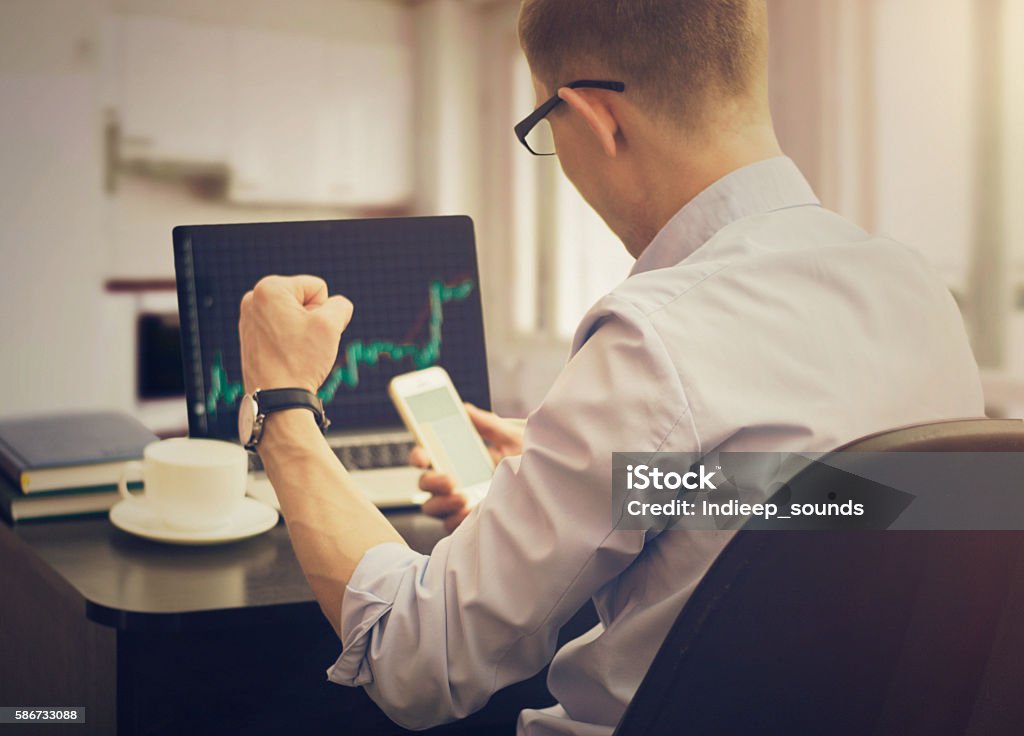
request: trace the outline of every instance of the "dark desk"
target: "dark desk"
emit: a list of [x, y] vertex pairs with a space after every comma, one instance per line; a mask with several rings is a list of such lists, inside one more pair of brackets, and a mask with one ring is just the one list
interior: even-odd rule
[[[284, 524], [257, 538], [218, 547], [178, 547], [148, 542], [118, 531], [104, 518], [0, 526], [0, 611], [3, 629], [0, 646], [0, 705], [86, 706], [88, 725], [72, 729], [75, 733], [118, 734], [285, 733], [401, 733], [361, 691], [327, 683], [325, 671], [341, 651], [337, 638], [320, 611], [295, 559]], [[519, 708], [551, 703], [541, 676], [498, 693], [484, 711], [444, 732], [510, 732]], [[441, 524], [413, 511], [388, 516], [413, 549], [427, 553], [443, 535]], [[593, 624], [593, 611], [585, 611], [562, 633], [568, 638]], [[70, 726], [55, 725], [38, 731], [67, 733]]]

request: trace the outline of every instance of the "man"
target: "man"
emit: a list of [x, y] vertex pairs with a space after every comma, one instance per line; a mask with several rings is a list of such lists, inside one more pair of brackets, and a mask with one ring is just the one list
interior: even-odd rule
[[[427, 473], [422, 484], [436, 495], [426, 508], [457, 527], [428, 557], [410, 551], [380, 513], [362, 498], [322, 438], [310, 411], [290, 411], [269, 416], [259, 451], [281, 501], [297, 555], [326, 616], [339, 633], [344, 651], [328, 674], [334, 682], [364, 687], [392, 718], [406, 727], [423, 727], [464, 716], [481, 707], [492, 693], [551, 664], [549, 686], [559, 705], [520, 715], [520, 733], [603, 734], [613, 730], [679, 610], [729, 537], [722, 532], [614, 530], [609, 508], [612, 451], [824, 451], [874, 431], [918, 422], [983, 414], [979, 379], [958, 312], [942, 282], [906, 247], [872, 236], [822, 208], [796, 167], [779, 152], [768, 109], [766, 8], [763, 0], [525, 0], [519, 29], [540, 102], [558, 94], [547, 115], [563, 171], [638, 259], [629, 278], [588, 312], [575, 337], [570, 360], [541, 406], [529, 417], [521, 444], [513, 428], [483, 411], [472, 414], [488, 439], [507, 457], [497, 468], [488, 497], [470, 512], [446, 479]], [[242, 302], [241, 332], [246, 389], [296, 387], [315, 391], [330, 371], [353, 306], [312, 276], [262, 281]], [[595, 602], [601, 625], [554, 654], [557, 630], [588, 598]], [[579, 80], [608, 81], [614, 85], [569, 85]]]

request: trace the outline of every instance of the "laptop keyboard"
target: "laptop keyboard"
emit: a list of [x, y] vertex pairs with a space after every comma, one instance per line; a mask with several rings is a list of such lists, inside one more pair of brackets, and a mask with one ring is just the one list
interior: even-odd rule
[[[364, 470], [382, 468], [400, 467], [408, 464], [409, 454], [415, 444], [410, 441], [383, 441], [361, 444], [347, 444], [331, 447], [347, 470]], [[250, 452], [250, 471], [263, 471], [262, 462], [257, 454]]]
[[373, 444], [333, 447], [335, 453], [346, 467], [351, 470], [396, 467], [408, 465], [409, 454], [415, 444], [411, 442], [386, 442]]

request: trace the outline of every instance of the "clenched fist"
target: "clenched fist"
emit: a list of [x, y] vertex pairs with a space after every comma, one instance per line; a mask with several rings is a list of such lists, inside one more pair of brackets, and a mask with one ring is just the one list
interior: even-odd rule
[[341, 336], [352, 316], [353, 304], [342, 296], [329, 296], [326, 283], [317, 276], [267, 276], [242, 298], [239, 324], [243, 377], [246, 393], [258, 389], [303, 388], [315, 393], [326, 379], [335, 364]]

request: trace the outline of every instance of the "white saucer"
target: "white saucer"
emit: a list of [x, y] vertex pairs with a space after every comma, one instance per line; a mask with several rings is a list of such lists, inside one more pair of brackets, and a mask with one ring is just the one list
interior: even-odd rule
[[154, 541], [185, 545], [211, 545], [235, 541], [258, 535], [274, 527], [278, 521], [278, 511], [253, 499], [246, 497], [242, 501], [234, 518], [223, 526], [208, 530], [194, 531], [183, 531], [167, 526], [147, 505], [145, 501], [122, 500], [110, 509], [109, 518], [113, 525], [126, 532]]

